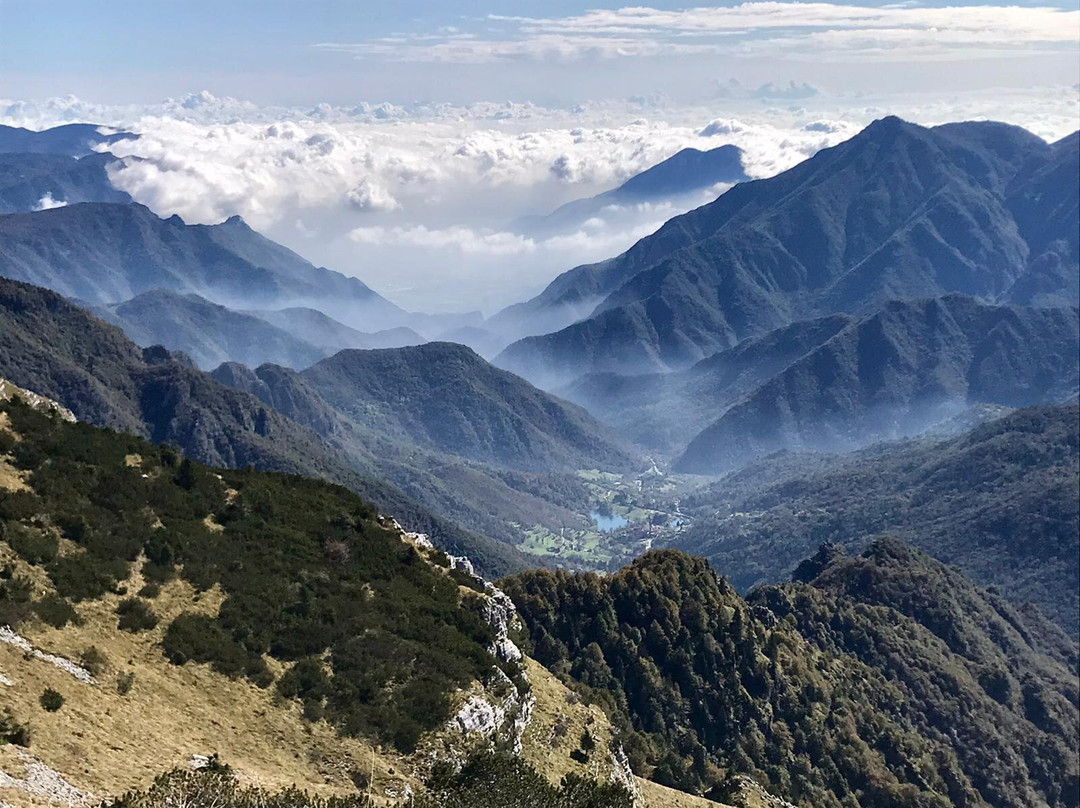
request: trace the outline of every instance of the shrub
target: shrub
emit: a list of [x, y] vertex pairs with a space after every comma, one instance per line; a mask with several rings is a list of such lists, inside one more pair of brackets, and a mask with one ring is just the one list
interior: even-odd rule
[[26, 561], [33, 565], [42, 565], [52, 561], [57, 557], [59, 547], [58, 540], [55, 536], [41, 530], [26, 527], [17, 523], [8, 523], [4, 537], [14, 551]]
[[295, 788], [272, 792], [261, 788], [241, 786], [226, 765], [219, 762], [214, 766], [194, 771], [178, 769], [158, 777], [150, 788], [144, 791], [130, 792], [118, 800], [104, 802], [101, 808], [160, 808], [164, 806], [213, 806], [217, 808], [374, 808], [366, 797], [322, 798], [310, 795]]
[[30, 747], [30, 732], [28, 727], [17, 720], [9, 709], [6, 707], [0, 715], [0, 741], [24, 747]]
[[107, 658], [103, 652], [95, 646], [90, 646], [81, 653], [79, 660], [80, 664], [96, 678], [104, 674], [108, 667], [108, 662]]
[[137, 593], [139, 597], [149, 599], [155, 599], [160, 593], [161, 589], [160, 584], [152, 581], [145, 584]]
[[51, 688], [46, 688], [39, 699], [42, 708], [49, 712], [56, 712], [61, 709], [65, 701], [63, 695]]
[[116, 608], [116, 612], [119, 617], [118, 624], [119, 629], [135, 633], [151, 630], [157, 626], [158, 619], [145, 602], [134, 596], [121, 601]]
[[121, 559], [102, 559], [85, 551], [77, 554], [58, 558], [48, 565], [47, 569], [58, 593], [62, 596], [78, 601], [97, 598], [114, 589], [120, 580], [126, 579], [129, 572], [128, 564]]
[[79, 620], [77, 613], [72, 604], [64, 598], [57, 595], [48, 595], [33, 604], [34, 611], [43, 622], [55, 628], [62, 628], [69, 623], [78, 624]]
[[120, 672], [117, 676], [117, 684], [116, 682], [117, 693], [122, 696], [126, 696], [132, 689], [135, 679], [135, 674], [130, 672]]
[[32, 613], [31, 595], [32, 589], [30, 582], [23, 578], [16, 575], [12, 567], [8, 566], [0, 571], [0, 625], [7, 625], [15, 628]]

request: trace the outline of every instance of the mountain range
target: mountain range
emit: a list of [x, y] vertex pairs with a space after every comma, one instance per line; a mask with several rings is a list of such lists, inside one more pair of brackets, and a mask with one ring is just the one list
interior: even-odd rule
[[1080, 388], [1080, 312], [1074, 306], [1044, 309], [986, 305], [958, 294], [936, 299], [889, 302], [877, 313], [851, 324], [809, 351], [745, 396], [691, 440], [672, 466], [678, 471], [704, 473], [728, 471], [753, 458], [779, 450], [849, 450], [875, 441], [917, 434], [977, 403], [1016, 407], [1074, 398]]
[[177, 215], [163, 220], [142, 205], [86, 203], [33, 213], [11, 214], [0, 218], [0, 271], [7, 277], [49, 288], [65, 296], [96, 305], [113, 305], [148, 291], [158, 290], [197, 295], [230, 308], [277, 308], [310, 304], [332, 316], [340, 312], [348, 325], [371, 331], [399, 325], [409, 316], [353, 277], [315, 267], [291, 251], [255, 233], [237, 216], [217, 225], [186, 225]]
[[82, 421], [142, 436], [154, 441], [174, 443], [194, 459], [231, 467], [251, 465], [257, 468], [330, 479], [358, 491], [411, 530], [429, 534], [450, 552], [469, 555], [479, 567], [493, 574], [524, 566], [526, 560], [508, 544], [461, 528], [427, 509], [393, 485], [371, 474], [369, 465], [305, 425], [286, 417], [251, 393], [226, 386], [196, 368], [183, 354], [172, 354], [159, 346], [140, 350], [120, 330], [101, 321], [52, 292], [0, 278], [0, 377], [66, 405]]
[[[229, 362], [209, 374], [199, 371], [187, 356], [156, 346], [140, 349], [119, 332], [54, 294], [16, 282], [0, 280], [0, 315], [9, 327], [3, 338], [0, 374], [21, 386], [66, 403], [80, 419], [178, 444], [195, 458], [230, 466], [246, 465], [330, 478], [363, 493], [414, 531], [446, 536], [446, 548], [468, 555], [489, 572], [523, 566], [526, 560], [514, 549], [537, 524], [551, 530], [585, 526], [589, 499], [577, 469], [631, 470], [639, 462], [636, 455], [582, 410], [488, 364], [464, 347], [445, 344], [375, 351], [343, 351], [302, 375], [286, 367], [266, 363], [255, 370]], [[430, 510], [454, 520], [468, 530], [433, 517]]]
[[43, 130], [36, 130], [0, 125], [0, 153], [42, 154], [60, 155], [77, 159], [95, 153], [118, 141], [138, 139], [138, 134], [85, 123], [71, 123]]
[[0, 153], [0, 214], [32, 211], [47, 207], [84, 202], [132, 202], [130, 196], [112, 185], [106, 168], [116, 160], [111, 154], [92, 154], [79, 158], [53, 154]]
[[860, 551], [868, 535], [887, 532], [958, 568], [982, 586], [992, 587], [1016, 604], [1034, 603], [1075, 638], [1080, 634], [1076, 605], [1080, 581], [1080, 447], [1080, 415], [1074, 403], [1020, 409], [947, 437], [936, 435], [880, 444], [846, 455], [779, 453], [749, 465], [688, 496], [680, 505], [693, 518], [671, 539], [678, 547], [710, 559], [742, 591], [782, 579], [823, 540]]
[[683, 368], [741, 340], [797, 321], [836, 313], [867, 314], [889, 299], [931, 297], [956, 292], [993, 301], [1076, 304], [1080, 273], [1075, 223], [1077, 158], [1076, 135], [1051, 145], [1020, 128], [994, 123], [966, 123], [924, 128], [891, 117], [876, 121], [856, 136], [772, 178], [739, 184], [711, 203], [674, 219], [615, 259], [565, 272], [539, 296], [515, 309], [519, 316], [545, 324], [553, 333], [525, 338], [507, 348], [494, 361], [548, 388], [589, 372], [652, 372]]
[[617, 212], [622, 208], [646, 204], [670, 203], [678, 207], [680, 202], [696, 192], [701, 192], [719, 185], [729, 185], [749, 179], [744, 170], [741, 149], [733, 145], [723, 145], [707, 151], [687, 148], [633, 176], [618, 187], [595, 196], [566, 203], [547, 215], [522, 217], [512, 224], [513, 230], [534, 235], [550, 235], [580, 227], [589, 219], [597, 215]]
[[[0, 128], [0, 264], [0, 766], [0, 805], [25, 806], [49, 792], [75, 805], [145, 808], [167, 804], [340, 808], [1078, 808], [1080, 517], [1079, 136], [1050, 144], [1014, 126], [974, 122], [924, 128], [889, 117], [773, 179], [748, 181], [737, 148], [682, 152], [612, 192], [556, 212], [543, 227], [639, 201], [706, 199], [721, 175], [738, 184], [612, 259], [562, 274], [540, 295], [492, 319], [404, 312], [356, 279], [315, 266], [233, 218], [217, 225], [190, 225], [133, 203], [108, 184], [109, 133], [87, 126], [37, 133]], [[459, 341], [494, 346], [508, 333], [529, 334], [490, 363]]]
[[368, 503], [337, 485], [273, 473], [207, 468], [162, 445], [55, 417], [48, 402], [27, 403], [17, 391], [0, 406], [0, 541], [7, 567], [0, 581], [1, 661], [6, 699], [0, 718], [5, 773], [0, 792], [20, 806], [42, 781], [71, 800], [89, 801], [88, 792], [117, 796], [112, 808], [170, 803], [368, 808], [417, 804], [432, 808], [635, 808], [785, 808], [791, 805], [828, 808], [1007, 808], [1029, 802], [1058, 808], [1075, 803], [1078, 696], [1075, 645], [1034, 610], [1020, 610], [896, 539], [879, 538], [855, 558], [828, 544], [798, 566], [791, 584], [763, 587], [744, 599], [704, 561], [674, 550], [652, 551], [613, 576], [532, 570], [491, 585], [416, 535], [404, 533]]

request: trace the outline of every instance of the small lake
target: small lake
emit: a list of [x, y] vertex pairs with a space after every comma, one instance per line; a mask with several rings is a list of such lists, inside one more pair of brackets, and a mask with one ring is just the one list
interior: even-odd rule
[[616, 530], [629, 524], [629, 520], [622, 516], [618, 515], [604, 515], [596, 511], [592, 511], [589, 515], [592, 520], [596, 523], [600, 532], [608, 532]]

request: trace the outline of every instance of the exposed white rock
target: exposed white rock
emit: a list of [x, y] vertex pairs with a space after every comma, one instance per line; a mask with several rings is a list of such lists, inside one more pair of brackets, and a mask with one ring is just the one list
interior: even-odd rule
[[505, 718], [505, 712], [482, 695], [473, 695], [466, 702], [450, 722], [451, 727], [464, 735], [492, 738], [502, 725]]
[[36, 648], [27, 640], [16, 633], [8, 626], [0, 626], [0, 643], [12, 645], [35, 658], [53, 665], [79, 681], [86, 684], [95, 685], [95, 680], [88, 670], [74, 662], [63, 657], [46, 653]]
[[519, 663], [524, 657], [523, 653], [509, 637], [510, 628], [516, 616], [516, 609], [510, 597], [490, 583], [486, 583], [485, 590], [487, 597], [483, 610], [483, 617], [495, 632], [495, 639], [489, 651], [497, 658], [505, 662]]
[[18, 754], [25, 770], [24, 777], [18, 778], [0, 770], [0, 788], [7, 788], [22, 792], [31, 796], [44, 798], [53, 803], [79, 808], [91, 804], [91, 795], [84, 793], [67, 782], [61, 775], [34, 756], [19, 749]]
[[4, 379], [0, 379], [0, 401], [5, 401], [17, 396], [35, 409], [56, 412], [64, 421], [75, 422], [76, 418], [70, 410], [53, 400], [19, 387]]
[[612, 768], [610, 778], [612, 782], [625, 788], [631, 795], [635, 806], [644, 806], [644, 798], [635, 779], [627, 757], [621, 744], [614, 744], [609, 751]]
[[448, 556], [452, 569], [459, 569], [479, 579], [481, 578], [476, 574], [475, 569], [471, 561], [466, 556], [453, 556]]
[[11, 687], [14, 685], [13, 681], [2, 673], [0, 673], [0, 686]]

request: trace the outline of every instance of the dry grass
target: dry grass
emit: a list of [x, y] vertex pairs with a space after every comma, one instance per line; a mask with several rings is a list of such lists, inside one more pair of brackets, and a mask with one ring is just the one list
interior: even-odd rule
[[[172, 666], [163, 656], [158, 643], [168, 620], [186, 608], [215, 613], [223, 598], [217, 589], [197, 597], [187, 584], [174, 580], [153, 603], [154, 611], [164, 618], [156, 631], [137, 635], [117, 630], [115, 611], [118, 595], [78, 606], [83, 624], [58, 630], [39, 625], [25, 626], [24, 635], [41, 650], [75, 659], [90, 645], [102, 650], [111, 664], [96, 686], [86, 686], [50, 664], [25, 656], [12, 646], [0, 646], [0, 668], [15, 684], [3, 690], [4, 700], [32, 731], [32, 752], [82, 790], [99, 795], [116, 795], [130, 788], [146, 786], [160, 772], [187, 764], [193, 755], [219, 753], [246, 781], [275, 789], [294, 784], [313, 793], [337, 796], [356, 792], [349, 775], [372, 770], [373, 748], [358, 740], [341, 738], [324, 721], [313, 726], [302, 718], [298, 705], [276, 699], [273, 688], [263, 691], [244, 681], [233, 681], [201, 665]], [[373, 797], [407, 782], [401, 760], [375, 750]], [[59, 691], [66, 698], [63, 708], [54, 714], [43, 711], [38, 700], [46, 686]], [[126, 697], [118, 694], [115, 684], [120, 673], [134, 673], [134, 685]], [[0, 798], [16, 808], [33, 805], [24, 794], [0, 792]]]
[[[564, 775], [570, 772], [605, 780], [610, 774], [610, 765], [604, 752], [612, 735], [612, 728], [601, 708], [582, 704], [564, 684], [537, 662], [528, 659], [527, 672], [537, 700], [533, 720], [523, 739], [523, 757], [554, 783], [559, 782]], [[647, 808], [725, 808], [716, 803], [636, 778]], [[593, 755], [595, 762], [582, 764], [570, 758], [570, 753], [577, 749], [582, 735], [587, 729], [596, 741], [597, 751]]]
[[14, 467], [7, 456], [0, 456], [0, 489], [11, 491], [28, 491], [29, 487], [26, 482], [26, 473]]

